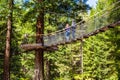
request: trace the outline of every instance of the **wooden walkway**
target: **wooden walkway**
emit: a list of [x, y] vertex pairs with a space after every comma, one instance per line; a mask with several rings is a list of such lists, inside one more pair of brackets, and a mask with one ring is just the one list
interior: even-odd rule
[[33, 43], [35, 44], [25, 44], [21, 45], [21, 48], [25, 49], [27, 51], [40, 49], [44, 49], [49, 51], [52, 50], [57, 50], [57, 46], [60, 45], [71, 44], [69, 43], [76, 42], [78, 40], [80, 40], [84, 38], [89, 38], [87, 37], [93, 36], [101, 32], [104, 32], [110, 28], [113, 28], [117, 26], [120, 26], [120, 21], [117, 22], [103, 27], [88, 34], [82, 34], [84, 35], [80, 37], [69, 41], [65, 41], [65, 43], [63, 40], [63, 42], [52, 45], [48, 46], [47, 45], [43, 46], [42, 45], [38, 43], [39, 44]]

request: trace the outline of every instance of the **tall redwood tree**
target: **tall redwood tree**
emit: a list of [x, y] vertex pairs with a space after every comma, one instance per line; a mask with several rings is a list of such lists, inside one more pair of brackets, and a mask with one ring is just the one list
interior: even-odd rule
[[[44, 61], [43, 56], [44, 50], [42, 49], [38, 49], [40, 50], [36, 50], [35, 53], [35, 78], [33, 79], [38, 80], [44, 80]], [[41, 34], [45, 33], [44, 32], [44, 9], [42, 8], [38, 10], [39, 12], [39, 14], [37, 18], [36, 29], [36, 35]], [[36, 36], [36, 43], [39, 43], [44, 44], [43, 41], [43, 37], [41, 36]], [[38, 2], [38, 3], [42, 4], [43, 0], [37, 0]]]
[[7, 27], [6, 40], [6, 45], [4, 57], [4, 71], [3, 80], [10, 80], [10, 65], [9, 67], [10, 63], [10, 56], [11, 50], [10, 52], [11, 46], [11, 38], [12, 24], [12, 12], [13, 4], [13, 0], [8, 0], [8, 5], [9, 11], [7, 23]]

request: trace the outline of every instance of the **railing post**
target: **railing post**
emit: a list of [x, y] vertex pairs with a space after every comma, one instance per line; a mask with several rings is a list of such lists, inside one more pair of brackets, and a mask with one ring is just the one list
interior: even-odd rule
[[83, 39], [81, 39], [80, 42], [81, 43], [80, 46], [80, 73], [82, 76], [82, 80], [83, 78]]

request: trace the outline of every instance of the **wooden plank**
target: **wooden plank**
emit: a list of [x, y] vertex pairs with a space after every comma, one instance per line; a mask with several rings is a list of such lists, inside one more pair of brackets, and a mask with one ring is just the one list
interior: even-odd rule
[[120, 21], [113, 23], [109, 25], [108, 24], [108, 28], [113, 28], [117, 26], [120, 26]]
[[81, 37], [79, 38], [75, 39], [77, 40], [81, 40], [83, 38]]
[[47, 47], [43, 50], [48, 51], [54, 51], [58, 50], [58, 46], [53, 46], [51, 47]]
[[95, 32], [92, 32], [94, 33], [90, 36], [95, 35], [99, 33], [99, 30], [95, 30]]
[[85, 34], [87, 35], [83, 35], [83, 38], [88, 38], [89, 36], [89, 34]]
[[71, 42], [76, 42], [78, 40], [76, 39], [72, 39]]
[[71, 40], [67, 41], [64, 43], [67, 44], [71, 43]]
[[65, 43], [66, 42], [61, 42], [60, 45], [64, 45]]
[[22, 49], [27, 50], [32, 50], [41, 49], [45, 48], [41, 45], [43, 44], [22, 44], [21, 47]]
[[104, 32], [109, 29], [108, 26], [106, 26], [105, 27], [98, 29], [101, 31], [99, 32]]

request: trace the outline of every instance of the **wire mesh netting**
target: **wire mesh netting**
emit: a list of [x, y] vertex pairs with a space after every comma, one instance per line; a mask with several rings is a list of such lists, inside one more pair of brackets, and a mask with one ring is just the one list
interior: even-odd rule
[[109, 21], [110, 16], [111, 12], [114, 13], [120, 8], [120, 6], [118, 7], [106, 10], [105, 11], [98, 14], [94, 16], [93, 16], [90, 18], [86, 20], [82, 21], [81, 22], [76, 24], [76, 28], [74, 30], [71, 26], [70, 29], [70, 33], [67, 37], [66, 35], [67, 31], [65, 30], [61, 30], [63, 31], [52, 33], [54, 34], [44, 36], [44, 45], [47, 46], [55, 45], [67, 42], [72, 42], [70, 41], [75, 40], [79, 38], [83, 37], [83, 35], [89, 34], [93, 32], [94, 32], [94, 31], [106, 26], [115, 22], [117, 21], [115, 20]]

